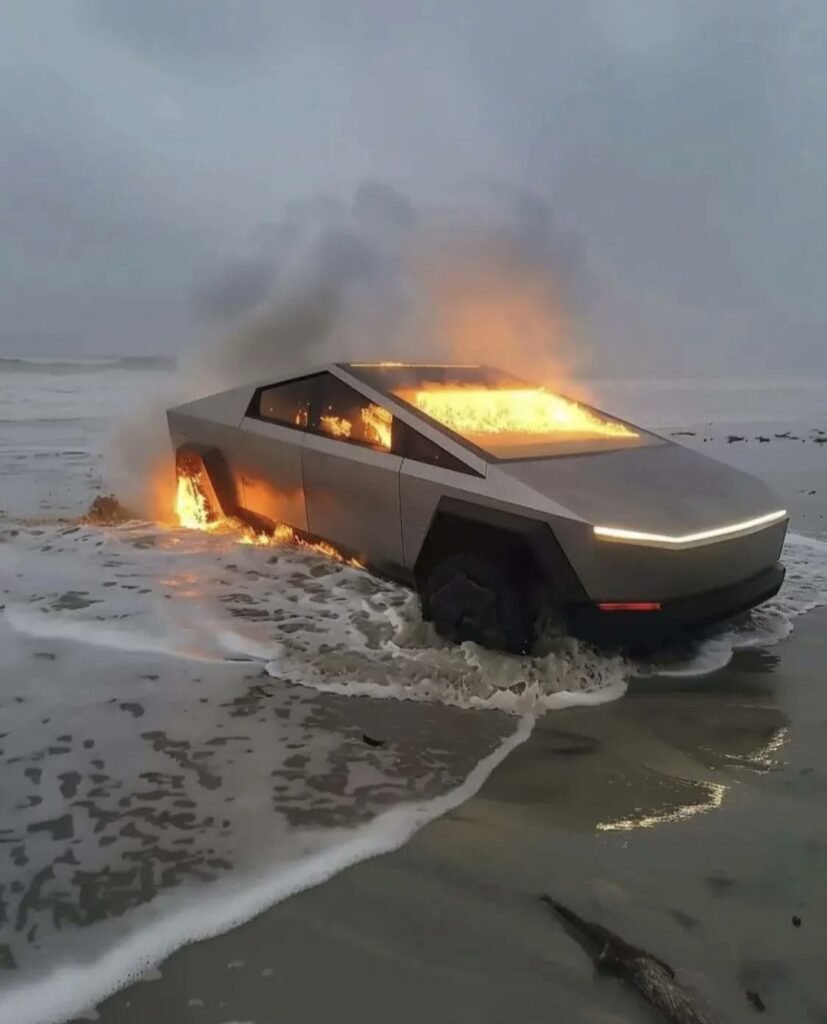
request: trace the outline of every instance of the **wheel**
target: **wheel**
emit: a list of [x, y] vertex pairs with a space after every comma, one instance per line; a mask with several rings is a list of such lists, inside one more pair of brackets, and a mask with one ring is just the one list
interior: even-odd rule
[[438, 634], [456, 642], [470, 640], [488, 648], [503, 650], [513, 653], [525, 653], [530, 650], [534, 637], [534, 616], [530, 613], [529, 602], [518, 582], [506, 565], [477, 552], [464, 552], [451, 557], [435, 566], [428, 576], [421, 593], [423, 617], [432, 621]]

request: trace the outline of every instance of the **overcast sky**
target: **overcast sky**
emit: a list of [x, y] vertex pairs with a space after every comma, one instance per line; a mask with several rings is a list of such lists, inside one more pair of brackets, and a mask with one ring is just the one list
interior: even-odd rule
[[[417, 211], [432, 211], [485, 185], [503, 185], [534, 194], [577, 254], [576, 318], [598, 365], [613, 373], [827, 373], [827, 4], [820, 0], [144, 0], [0, 0], [0, 352], [159, 353], [184, 350], [203, 333], [212, 285], [255, 263], [269, 225], [283, 223], [285, 206], [324, 195], [349, 203], [364, 180], [390, 187]], [[258, 287], [243, 273], [240, 290]]]

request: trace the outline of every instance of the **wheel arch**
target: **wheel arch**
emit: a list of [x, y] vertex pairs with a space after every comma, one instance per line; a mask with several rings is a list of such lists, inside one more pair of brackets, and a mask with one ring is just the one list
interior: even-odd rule
[[552, 525], [547, 521], [453, 498], [441, 498], [435, 509], [413, 568], [414, 579], [420, 592], [428, 575], [441, 561], [461, 551], [478, 550], [488, 553], [495, 551], [498, 557], [514, 560], [517, 568], [528, 572], [536, 583], [552, 585], [555, 601], [564, 604], [586, 600], [586, 592], [554, 533]]
[[241, 510], [241, 502], [237, 483], [226, 458], [219, 448], [213, 445], [190, 442], [186, 442], [178, 446], [175, 452], [176, 476], [200, 477], [207, 498], [225, 518], [237, 517]]

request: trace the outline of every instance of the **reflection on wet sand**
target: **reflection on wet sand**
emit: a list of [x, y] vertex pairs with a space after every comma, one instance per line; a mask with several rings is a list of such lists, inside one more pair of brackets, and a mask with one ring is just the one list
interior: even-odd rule
[[[648, 829], [718, 810], [749, 773], [766, 774], [782, 766], [782, 752], [789, 736], [788, 719], [776, 704], [766, 676], [752, 676], [752, 657], [747, 655], [749, 683], [735, 671], [725, 684], [719, 675], [710, 680], [637, 679], [624, 700], [597, 709], [573, 708], [538, 722], [531, 742], [500, 769], [499, 776], [518, 773], [522, 805], [552, 805], [558, 825], [568, 825], [579, 831], [618, 832]], [[504, 783], [514, 791], [514, 777]]]
[[[744, 1022], [754, 1013], [746, 993], [760, 996], [769, 1020], [815, 1024], [827, 1020], [822, 994], [825, 849], [823, 838], [823, 613], [797, 623], [795, 642], [779, 645], [777, 667], [753, 650], [738, 653], [726, 670], [701, 678], [637, 679], [625, 698], [607, 706], [561, 710], [538, 720], [529, 741], [513, 750], [474, 799], [428, 826], [398, 853], [366, 862], [218, 940], [185, 949], [167, 962], [155, 986], [136, 986], [98, 1008], [105, 1024], [143, 1024], [161, 1004], [178, 1007], [194, 994], [221, 1019], [265, 1020], [275, 1000], [291, 1019], [321, 1020], [358, 1000], [359, 1018], [371, 1024], [392, 1004], [400, 1024], [419, 1024], [440, 1007], [451, 1007], [456, 1024], [475, 1024], [519, 1018], [528, 1021], [649, 1021], [652, 1014], [623, 986], [600, 976], [561, 926], [538, 908], [537, 895], [547, 891], [587, 921], [594, 921], [673, 965], [695, 1004], [713, 1019]], [[242, 958], [248, 965], [244, 987], [228, 998], [225, 965]], [[376, 715], [393, 722], [404, 704], [372, 702]], [[715, 806], [706, 787], [724, 786], [724, 801]], [[366, 725], [371, 736], [388, 735], [379, 719]], [[626, 830], [598, 831], [598, 825], [630, 822]], [[330, 983], [313, 984], [322, 963]], [[280, 974], [275, 995], [271, 971]]]
[[702, 813], [719, 808], [722, 804], [728, 789], [728, 785], [711, 783], [694, 783], [686, 782], [686, 786], [698, 794], [698, 801], [671, 805], [667, 803], [652, 814], [637, 813], [627, 817], [596, 823], [596, 830], [601, 832], [618, 831], [628, 831], [641, 828], [649, 828], [663, 823], [680, 821]]
[[[618, 814], [596, 824], [597, 831], [626, 831], [679, 821], [720, 808], [733, 786], [738, 784], [737, 774], [727, 775], [726, 781], [712, 781], [706, 773], [723, 769], [741, 769], [756, 772], [769, 772], [779, 765], [778, 755], [789, 736], [786, 719], [778, 708], [761, 702], [756, 704], [740, 699], [732, 703], [709, 696], [687, 694], [687, 699], [697, 706], [684, 709], [683, 720], [679, 722], [680, 733], [670, 734], [671, 716], [653, 734], [653, 746], [663, 741], [682, 751], [686, 759], [678, 766], [659, 761], [642, 764], [645, 773], [639, 790], [648, 801], [629, 812]], [[712, 720], [707, 719], [700, 709], [705, 703], [714, 714]]]

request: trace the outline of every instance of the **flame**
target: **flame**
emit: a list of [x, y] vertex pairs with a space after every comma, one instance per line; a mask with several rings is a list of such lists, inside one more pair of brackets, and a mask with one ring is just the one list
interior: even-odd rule
[[223, 518], [214, 518], [198, 474], [191, 475], [180, 474], [178, 478], [176, 505], [176, 516], [181, 527], [206, 532], [214, 532], [223, 528], [237, 528], [241, 531], [237, 541], [241, 544], [268, 547], [276, 547], [290, 544], [321, 555], [354, 568], [365, 568], [358, 560], [346, 557], [332, 545], [324, 541], [310, 541], [298, 535], [293, 528], [283, 523], [276, 523], [272, 534], [257, 532], [251, 527], [236, 520], [227, 520]]
[[190, 476], [182, 474], [178, 477], [176, 501], [176, 514], [179, 524], [184, 528], [203, 530], [211, 530], [215, 528], [216, 524], [211, 518], [209, 506], [200, 481], [200, 474]]
[[353, 362], [347, 365], [356, 368], [420, 368], [431, 369], [438, 368], [455, 369], [459, 368], [476, 369], [479, 364], [466, 363], [424, 362], [383, 361], [381, 362]]
[[374, 404], [371, 404], [361, 409], [361, 415], [364, 427], [366, 440], [376, 444], [390, 451], [392, 440], [392, 414], [384, 408]]
[[521, 437], [554, 439], [560, 435], [617, 438], [638, 438], [638, 434], [626, 425], [606, 419], [574, 402], [541, 388], [485, 388], [473, 386], [435, 386], [420, 390], [398, 391], [399, 396], [433, 419], [461, 435], [508, 435]]
[[302, 549], [313, 552], [354, 568], [364, 568], [364, 565], [354, 558], [347, 558], [332, 545], [324, 541], [309, 541], [299, 536], [292, 528], [285, 524], [277, 523], [272, 534], [257, 532], [248, 527], [244, 527], [244, 531], [239, 539], [240, 544], [268, 547], [277, 547], [287, 545], [292, 545]]
[[332, 436], [349, 438], [352, 430], [352, 424], [349, 420], [335, 416], [327, 415], [321, 417], [320, 421], [321, 429]]
[[[362, 423], [362, 431], [359, 439], [387, 450], [391, 449], [392, 429], [392, 414], [387, 410], [372, 403], [359, 410]], [[345, 418], [332, 415], [325, 415], [320, 418], [321, 429], [326, 433], [334, 437], [349, 438], [353, 436], [353, 422]]]

